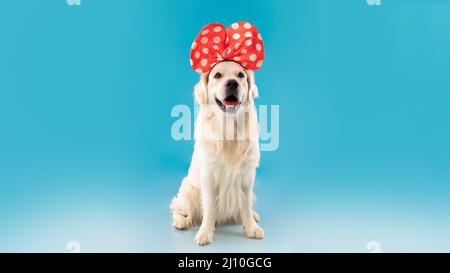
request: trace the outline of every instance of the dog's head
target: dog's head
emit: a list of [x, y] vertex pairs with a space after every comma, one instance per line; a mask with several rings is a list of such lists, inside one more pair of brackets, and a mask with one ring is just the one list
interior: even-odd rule
[[241, 108], [253, 104], [253, 99], [258, 96], [258, 91], [255, 84], [253, 71], [247, 70], [237, 63], [232, 61], [223, 61], [214, 66], [210, 72], [201, 74], [200, 81], [195, 87], [195, 96], [198, 103], [202, 106], [208, 106], [222, 113], [232, 115], [238, 113]]

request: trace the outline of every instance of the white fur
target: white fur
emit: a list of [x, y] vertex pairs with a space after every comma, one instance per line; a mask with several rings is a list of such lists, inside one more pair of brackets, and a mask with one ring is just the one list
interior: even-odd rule
[[[258, 94], [252, 71], [247, 71], [238, 64], [233, 62], [223, 62], [218, 64], [208, 73], [202, 74], [200, 81], [195, 88], [195, 97], [201, 107], [196, 121], [195, 134], [196, 141], [191, 163], [188, 174], [183, 180], [177, 196], [172, 200], [171, 207], [174, 227], [178, 229], [184, 229], [201, 225], [194, 240], [200, 245], [212, 243], [215, 224], [241, 223], [248, 237], [261, 239], [265, 236], [263, 231], [256, 222], [260, 219], [258, 214], [251, 209], [254, 200], [253, 185], [260, 155], [258, 140], [258, 125], [253, 100]], [[240, 86], [239, 99], [242, 103], [236, 113], [224, 113], [216, 103], [215, 98], [223, 100], [226, 92], [224, 86], [225, 82], [231, 79], [238, 81]], [[218, 79], [214, 78], [215, 73], [221, 73], [222, 77]], [[238, 77], [240, 71], [246, 74], [244, 78]]]

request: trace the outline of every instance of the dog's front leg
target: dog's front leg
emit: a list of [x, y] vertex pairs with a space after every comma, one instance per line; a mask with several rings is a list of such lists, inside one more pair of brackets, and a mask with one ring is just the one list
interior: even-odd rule
[[242, 224], [246, 233], [247, 237], [255, 239], [264, 239], [264, 232], [262, 228], [258, 225], [253, 215], [253, 211], [252, 207], [253, 203], [252, 199], [253, 193], [253, 187], [255, 176], [255, 172], [252, 172], [248, 177], [244, 179], [242, 186], [245, 198], [241, 210], [241, 214]]
[[195, 237], [195, 240], [198, 245], [205, 245], [213, 242], [213, 234], [215, 227], [216, 214], [215, 207], [215, 202], [214, 183], [211, 171], [205, 171], [201, 173], [201, 177], [200, 181], [201, 185], [201, 196], [203, 215], [202, 222], [198, 232]]

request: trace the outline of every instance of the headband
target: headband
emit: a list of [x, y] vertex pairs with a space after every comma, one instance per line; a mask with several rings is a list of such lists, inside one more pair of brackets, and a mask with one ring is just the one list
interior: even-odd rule
[[205, 73], [210, 71], [215, 64], [227, 60], [235, 61], [248, 70], [257, 70], [262, 66], [264, 58], [264, 47], [262, 38], [256, 27], [250, 23], [244, 21], [231, 24], [226, 30], [225, 26], [219, 23], [211, 23], [204, 26], [192, 44], [190, 55], [190, 63], [193, 69], [200, 73]]

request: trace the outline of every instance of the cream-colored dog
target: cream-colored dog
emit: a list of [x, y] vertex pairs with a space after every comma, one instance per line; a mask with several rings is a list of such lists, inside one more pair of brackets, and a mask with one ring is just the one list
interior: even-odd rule
[[259, 94], [255, 85], [253, 72], [245, 69], [240, 64], [230, 61], [224, 61], [214, 66], [210, 72], [201, 74], [200, 82], [195, 86], [195, 97], [200, 106], [195, 128], [195, 147], [188, 174], [183, 180], [177, 196], [172, 200], [171, 205], [173, 220], [173, 226], [178, 229], [184, 229], [200, 225], [195, 241], [200, 245], [212, 243], [215, 224], [242, 223], [246, 235], [250, 238], [262, 239], [265, 233], [257, 223], [259, 216], [252, 208], [254, 198], [253, 187], [256, 169], [259, 163], [260, 154], [257, 116], [253, 100]]

